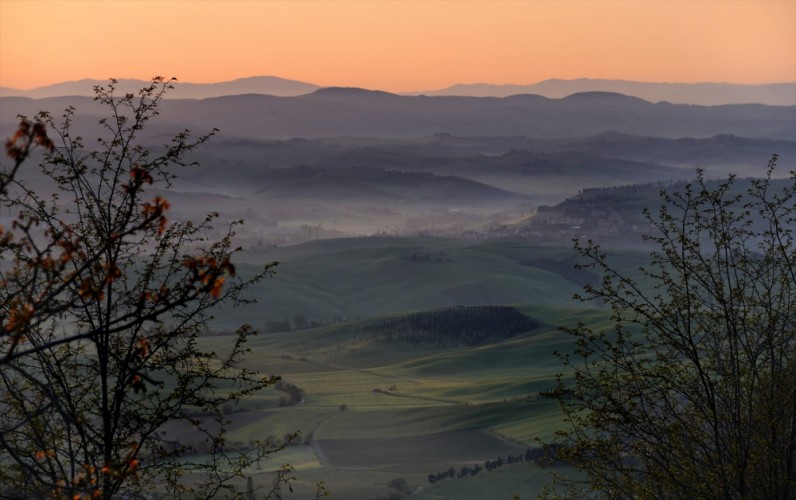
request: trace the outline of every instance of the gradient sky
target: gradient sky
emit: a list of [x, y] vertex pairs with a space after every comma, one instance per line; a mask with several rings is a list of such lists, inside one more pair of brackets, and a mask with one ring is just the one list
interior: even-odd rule
[[0, 86], [24, 89], [81, 78], [149, 78], [155, 75], [174, 76], [185, 82], [213, 82], [258, 75], [273, 75], [324, 85], [356, 86], [394, 91], [432, 90], [453, 84], [478, 82], [527, 84], [550, 78], [605, 78], [647, 81], [756, 83], [796, 81], [796, 0], [754, 1], [713, 0], [535, 1], [361, 1], [113, 0], [0, 0]]

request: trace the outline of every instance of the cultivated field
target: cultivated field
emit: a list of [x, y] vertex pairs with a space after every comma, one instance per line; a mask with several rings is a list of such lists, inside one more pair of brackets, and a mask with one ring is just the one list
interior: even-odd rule
[[[362, 338], [360, 320], [311, 329], [258, 335], [248, 343], [252, 351], [246, 366], [279, 375], [305, 392], [301, 403], [280, 407], [281, 392], [273, 389], [244, 400], [230, 417], [234, 424], [228, 440], [242, 444], [259, 439], [277, 440], [292, 431], [301, 431], [296, 443], [250, 471], [255, 485], [266, 485], [277, 467], [288, 462], [295, 468], [297, 480], [292, 498], [313, 498], [316, 481], [322, 481], [335, 498], [390, 498], [389, 482], [402, 477], [418, 498], [511, 498], [515, 493], [523, 498], [532, 498], [549, 479], [549, 471], [531, 463], [507, 464], [490, 471], [483, 470], [486, 461], [520, 455], [539, 447], [539, 440], [549, 440], [562, 423], [557, 404], [538, 393], [553, 387], [561, 366], [553, 351], [571, 350], [569, 339], [557, 326], [582, 321], [594, 324], [607, 320], [607, 312], [596, 307], [580, 307], [570, 301], [570, 306], [532, 305], [518, 306], [520, 311], [538, 321], [541, 326], [498, 343], [466, 347], [446, 347], [373, 342]], [[483, 468], [477, 475], [429, 482], [428, 475], [475, 466]], [[517, 258], [512, 247], [467, 250], [503, 262]], [[551, 280], [566, 294], [574, 287], [552, 271], [537, 270], [540, 276], [550, 275], [549, 281], [536, 285], [552, 292]], [[207, 337], [206, 341], [223, 351], [227, 336]], [[547, 292], [546, 302], [566, 300]], [[495, 272], [490, 264], [483, 264], [484, 273]], [[281, 276], [268, 283], [278, 288]]]

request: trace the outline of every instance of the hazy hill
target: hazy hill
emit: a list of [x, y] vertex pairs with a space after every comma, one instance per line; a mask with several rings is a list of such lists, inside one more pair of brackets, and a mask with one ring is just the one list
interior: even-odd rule
[[[574, 252], [568, 249], [538, 248], [526, 242], [479, 242], [433, 238], [392, 238], [370, 237], [314, 241], [306, 244], [242, 254], [237, 262], [261, 263], [278, 259], [278, 284], [270, 281], [254, 287], [253, 294], [262, 306], [216, 315], [221, 324], [247, 321], [259, 327], [265, 319], [280, 319], [302, 313], [310, 320], [327, 320], [336, 314], [343, 318], [373, 316], [463, 305], [498, 305], [520, 303], [536, 303], [550, 305], [570, 305], [572, 295], [592, 276], [585, 272], [580, 275], [572, 275]], [[237, 267], [242, 276], [251, 271], [252, 267], [242, 264]], [[538, 265], [539, 259], [549, 259], [549, 265]]]
[[[610, 133], [595, 136], [572, 140], [544, 140], [519, 137], [463, 137], [440, 135], [404, 139], [331, 138], [319, 140], [296, 139], [273, 141], [215, 139], [204, 145], [193, 157], [200, 165], [180, 173], [179, 189], [198, 189], [204, 192], [235, 193], [247, 197], [260, 190], [258, 199], [311, 200], [383, 201], [387, 203], [425, 202], [458, 205], [467, 200], [490, 202], [511, 200], [505, 191], [533, 196], [533, 204], [556, 203], [585, 187], [676, 180], [693, 176], [695, 167], [703, 167], [712, 175], [724, 175], [729, 171], [744, 175], [761, 175], [771, 154], [779, 153], [782, 174], [796, 166], [796, 141], [749, 139], [732, 136], [720, 136], [704, 139], [665, 139]], [[158, 137], [154, 144], [162, 144], [167, 139]]]
[[441, 175], [454, 175], [477, 179], [483, 176], [518, 175], [531, 177], [548, 176], [582, 178], [602, 178], [626, 182], [679, 178], [682, 174], [681, 169], [648, 162], [619, 159], [571, 150], [544, 151], [521, 149], [513, 149], [497, 155], [472, 154], [465, 156], [432, 156], [408, 148], [396, 151], [384, 150], [377, 148], [343, 150], [315, 160], [311, 165], [335, 168], [362, 165], [412, 171], [426, 171]]
[[[517, 177], [557, 176], [568, 182], [600, 179], [622, 183], [683, 178], [685, 166], [692, 175], [694, 167], [737, 169], [737, 173], [748, 175], [763, 170], [771, 153], [780, 153], [782, 170], [786, 171], [796, 165], [796, 141], [753, 139], [724, 135], [703, 139], [664, 139], [606, 132], [595, 136], [572, 140], [543, 140], [524, 137], [464, 137], [445, 135], [426, 136], [410, 139], [333, 138], [317, 140], [295, 139], [282, 141], [214, 140], [203, 148], [197, 158], [208, 170], [206, 177], [218, 185], [240, 181], [249, 184], [260, 175], [271, 169], [282, 169], [302, 165], [317, 170], [349, 169], [359, 167], [406, 172], [427, 172], [442, 176], [457, 176], [476, 180], [502, 176]], [[211, 167], [216, 161], [226, 165], [223, 172]]]
[[352, 135], [359, 136], [406, 137], [445, 132], [457, 135], [523, 135], [542, 138], [582, 137], [612, 130], [619, 132], [675, 138], [684, 137], [708, 137], [721, 134], [782, 139], [796, 138], [796, 107], [779, 107], [756, 105], [732, 105], [712, 107], [650, 103], [636, 98], [604, 93], [577, 94], [563, 99], [548, 99], [535, 96], [516, 96], [505, 98], [438, 97], [416, 97], [348, 89], [325, 89], [311, 94], [288, 98], [252, 95], [223, 97], [198, 101], [171, 101], [164, 104], [164, 114], [169, 120], [201, 127], [218, 126], [225, 135], [250, 138], [311, 137]]
[[[499, 85], [484, 83], [458, 84], [442, 89], [419, 92], [406, 92], [405, 95], [493, 97], [503, 97], [520, 94], [536, 94], [550, 98], [561, 98], [576, 93], [596, 91], [619, 93], [653, 102], [666, 101], [673, 103], [707, 105], [738, 104], [796, 105], [796, 82], [751, 85], [720, 83], [674, 83], [580, 78], [568, 80], [562, 79], [550, 79], [527, 85]], [[245, 94], [263, 94], [281, 96], [293, 96], [309, 93], [322, 87], [318, 85], [272, 76], [254, 76], [225, 82], [207, 83], [179, 83], [167, 98], [191, 98], [196, 99]], [[0, 96], [21, 96], [40, 98], [70, 95], [92, 96], [93, 85], [106, 85], [108, 80], [83, 80], [59, 83], [26, 90], [0, 87]], [[142, 80], [120, 79], [118, 85], [119, 91], [134, 92], [148, 83]]]
[[[530, 224], [519, 232], [525, 234], [555, 234], [556, 238], [549, 238], [548, 241], [569, 242], [573, 237], [594, 239], [604, 246], [620, 246], [634, 240], [639, 241], [638, 235], [655, 233], [643, 211], [648, 210], [657, 218], [657, 210], [663, 203], [660, 194], [663, 189], [669, 192], [685, 192], [688, 181], [682, 181], [661, 183], [649, 182], [631, 185], [584, 189], [577, 195], [569, 198], [553, 206], [541, 206], [530, 220]], [[742, 198], [748, 198], [747, 191], [750, 187], [750, 178], [739, 178], [725, 195], [723, 200], [728, 200], [737, 195]], [[789, 181], [785, 179], [773, 179], [769, 192], [776, 192], [786, 187]], [[766, 222], [753, 213], [757, 231], [763, 231]], [[718, 189], [719, 180], [707, 180], [708, 189]], [[676, 208], [669, 206], [670, 213], [677, 217], [678, 213]]]
[[273, 169], [262, 172], [255, 180], [263, 186], [253, 194], [271, 199], [309, 198], [316, 200], [355, 202], [424, 202], [440, 204], [459, 203], [470, 204], [513, 199], [520, 202], [524, 197], [473, 181], [453, 176], [440, 176], [425, 172], [403, 172], [389, 169], [366, 167], [351, 167], [333, 170], [299, 166], [287, 169]]
[[756, 103], [772, 105], [796, 105], [796, 82], [753, 85], [718, 83], [661, 83], [582, 78], [570, 80], [551, 79], [528, 85], [497, 85], [481, 83], [471, 84], [457, 84], [443, 89], [424, 92], [415, 92], [407, 94], [476, 96], [503, 97], [518, 94], [536, 94], [551, 98], [560, 98], [574, 93], [592, 91], [603, 91], [620, 93], [641, 98], [653, 102], [666, 101], [674, 103], [709, 105]]
[[[796, 164], [796, 140], [751, 139], [732, 135], [720, 135], [703, 139], [687, 138], [669, 139], [650, 137], [644, 137], [608, 132], [591, 137], [557, 144], [557, 148], [573, 150], [598, 156], [689, 167], [718, 167], [731, 170], [735, 167], [755, 165], [761, 168], [761, 174], [767, 160], [774, 152], [781, 156], [782, 172], [786, 172]], [[752, 174], [747, 170], [734, 170], [739, 174]]]
[[324, 89], [311, 94], [289, 98], [262, 96], [237, 96], [197, 101], [176, 101], [167, 103], [163, 112], [170, 118], [207, 127], [212, 120], [229, 135], [248, 137], [304, 137], [349, 135], [406, 137], [438, 132], [466, 135], [523, 135], [552, 138], [585, 136], [609, 130], [667, 137], [704, 137], [723, 133], [754, 137], [791, 138], [796, 136], [796, 108], [747, 105], [707, 107], [649, 103], [636, 98], [604, 93], [579, 94], [556, 100], [523, 96], [505, 98], [415, 97], [368, 91]]
[[[592, 136], [575, 139], [541, 139], [522, 136], [456, 136], [448, 134], [438, 134], [406, 139], [331, 138], [313, 141], [315, 145], [328, 144], [327, 151], [320, 161], [325, 164], [337, 155], [340, 159], [357, 155], [369, 155], [386, 165], [406, 165], [405, 168], [435, 162], [440, 172], [445, 170], [443, 166], [455, 161], [459, 162], [466, 158], [501, 156], [510, 151], [527, 151], [541, 153], [577, 152], [606, 159], [610, 158], [662, 165], [692, 167], [764, 167], [765, 162], [772, 153], [778, 153], [781, 157], [781, 163], [784, 172], [796, 166], [796, 140], [756, 139], [723, 134], [705, 138], [679, 138], [675, 139], [625, 134], [609, 131]], [[413, 156], [423, 156], [421, 161]]]
[[[722, 133], [748, 137], [791, 140], [796, 134], [796, 107], [753, 105], [698, 106], [663, 103], [654, 104], [637, 98], [602, 92], [575, 94], [559, 100], [530, 95], [501, 98], [404, 96], [358, 89], [323, 89], [306, 95], [287, 97], [260, 95], [240, 95], [197, 100], [172, 99], [162, 103], [162, 118], [157, 125], [186, 127], [198, 131], [220, 128], [225, 137], [266, 139], [272, 138], [355, 136], [382, 137], [413, 137], [443, 132], [459, 135], [513, 136], [522, 135], [539, 138], [575, 138], [598, 134], [610, 130], [622, 133], [673, 138], [688, 137], [711, 137]], [[43, 108], [57, 113], [71, 103], [82, 114], [95, 115], [100, 112], [90, 98], [78, 97], [37, 100], [10, 97], [1, 99], [2, 123], [7, 127], [14, 122], [17, 114], [31, 115]]]
[[[178, 82], [174, 84], [175, 88], [167, 94], [166, 98], [175, 99], [201, 99], [229, 95], [252, 94], [263, 94], [281, 96], [293, 96], [313, 92], [321, 87], [313, 84], [271, 76], [256, 76], [223, 82], [211, 83], [187, 83]], [[0, 88], [0, 96], [19, 96], [35, 98], [43, 98], [76, 95], [93, 97], [93, 88], [98, 85], [107, 86], [109, 80], [97, 80], [85, 79], [76, 81], [59, 83], [51, 85], [39, 87], [26, 91], [4, 87]], [[135, 93], [149, 83], [143, 80], [129, 79], [119, 79], [117, 85], [118, 91]]]

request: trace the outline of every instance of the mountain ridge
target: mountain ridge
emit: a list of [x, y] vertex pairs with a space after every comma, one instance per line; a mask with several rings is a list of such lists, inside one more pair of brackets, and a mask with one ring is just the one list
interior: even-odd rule
[[[227, 81], [209, 83], [175, 82], [174, 87], [167, 95], [167, 99], [201, 99], [228, 95], [251, 94], [262, 94], [280, 96], [295, 96], [313, 92], [323, 87], [310, 83], [287, 79], [275, 76], [259, 76], [245, 77]], [[83, 79], [74, 81], [62, 82], [34, 88], [27, 91], [5, 87], [0, 87], [0, 97], [19, 96], [37, 98], [59, 97], [75, 95], [93, 97], [93, 87], [98, 86], [107, 86], [110, 80]], [[119, 92], [136, 92], [150, 83], [144, 80], [136, 79], [117, 79], [116, 85]]]
[[796, 82], [782, 82], [762, 84], [742, 84], [707, 82], [686, 83], [674, 82], [644, 82], [616, 79], [593, 79], [589, 78], [569, 79], [558, 79], [554, 78], [526, 85], [477, 83], [469, 84], [460, 83], [441, 89], [419, 92], [408, 92], [404, 95], [425, 95], [434, 96], [447, 95], [504, 97], [519, 94], [536, 94], [552, 98], [560, 98], [577, 92], [600, 91], [614, 92], [636, 97], [652, 102], [664, 101], [679, 104], [718, 105], [725, 104], [744, 104], [755, 103], [773, 105], [796, 105]]
[[[654, 102], [664, 101], [679, 104], [711, 105], [756, 103], [770, 105], [796, 105], [796, 82], [781, 82], [761, 84], [743, 84], [708, 82], [685, 83], [677, 82], [643, 82], [619, 79], [601, 79], [589, 78], [567, 79], [552, 78], [529, 84], [458, 83], [441, 89], [393, 93], [397, 95], [420, 96], [505, 97], [515, 95], [529, 94], [552, 98], [561, 98], [576, 93], [597, 91], [618, 93]], [[325, 86], [268, 75], [237, 78], [227, 81], [208, 83], [178, 82], [166, 98], [173, 99], [199, 99], [240, 94], [265, 94], [285, 97], [309, 94], [324, 88], [353, 89], [358, 87], [344, 86]], [[26, 90], [0, 86], [0, 97], [21, 96], [39, 98], [73, 95], [93, 96], [92, 90], [95, 85], [107, 85], [108, 80], [83, 79], [74, 81], [62, 82]], [[146, 85], [147, 81], [136, 79], [118, 79], [117, 85], [120, 91], [135, 92]], [[376, 88], [371, 92], [383, 92]]]
[[[707, 106], [652, 103], [635, 97], [603, 92], [580, 93], [561, 99], [538, 97], [514, 97], [405, 96], [378, 91], [335, 89], [288, 97], [254, 94], [201, 99], [166, 99], [161, 104], [162, 126], [177, 124], [198, 132], [218, 127], [226, 137], [257, 139], [278, 139], [346, 136], [375, 137], [414, 137], [442, 132], [465, 136], [502, 136], [520, 135], [539, 138], [575, 138], [593, 135], [610, 130], [623, 133], [671, 138], [685, 137], [702, 138], [724, 134], [754, 138], [789, 139], [796, 136], [796, 106], [771, 106], [758, 104]], [[2, 99], [1, 126], [10, 130], [18, 115], [32, 116], [43, 108], [56, 113], [70, 105], [76, 106], [79, 116], [99, 116], [102, 107], [88, 97], [63, 97], [38, 100], [10, 97]]]

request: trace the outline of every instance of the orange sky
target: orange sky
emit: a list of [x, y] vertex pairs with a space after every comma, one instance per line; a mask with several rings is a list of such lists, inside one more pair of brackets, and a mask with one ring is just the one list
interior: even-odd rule
[[548, 78], [601, 78], [682, 82], [713, 81], [747, 83], [796, 81], [796, 0], [754, 1], [711, 0], [535, 1], [361, 1], [113, 0], [0, 0], [0, 86], [24, 89], [78, 78], [148, 78], [155, 75], [174, 76], [185, 82], [213, 82], [257, 75], [275, 75], [323, 85], [355, 86], [393, 91], [431, 90], [457, 83], [531, 83]]

